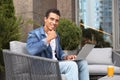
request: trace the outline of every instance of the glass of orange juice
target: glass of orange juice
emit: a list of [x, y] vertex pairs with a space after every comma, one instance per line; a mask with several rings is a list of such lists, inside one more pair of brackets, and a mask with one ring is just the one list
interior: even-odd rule
[[114, 66], [108, 66], [107, 69], [107, 74], [110, 78], [111, 77], [114, 75]]

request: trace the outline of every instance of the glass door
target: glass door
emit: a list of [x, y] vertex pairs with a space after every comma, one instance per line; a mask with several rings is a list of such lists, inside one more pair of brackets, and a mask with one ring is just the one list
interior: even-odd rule
[[113, 35], [112, 29], [113, 25], [112, 24], [112, 0], [79, 0], [79, 17], [80, 25], [83, 31], [83, 39], [82, 44], [84, 45], [86, 43], [95, 43], [96, 45], [96, 47], [113, 47], [113, 42], [112, 37], [113, 39], [112, 33]]

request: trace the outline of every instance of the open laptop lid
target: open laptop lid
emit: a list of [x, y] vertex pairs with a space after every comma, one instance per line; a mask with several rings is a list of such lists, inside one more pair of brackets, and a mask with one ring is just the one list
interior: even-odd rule
[[78, 53], [76, 58], [74, 59], [77, 60], [86, 59], [86, 58], [91, 51], [94, 47], [96, 45], [92, 44], [85, 44], [82, 48]]

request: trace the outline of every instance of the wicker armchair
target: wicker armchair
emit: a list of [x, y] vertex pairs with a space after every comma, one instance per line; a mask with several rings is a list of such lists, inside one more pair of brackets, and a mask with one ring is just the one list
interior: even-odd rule
[[5, 64], [6, 76], [6, 80], [61, 80], [61, 74], [60, 76], [58, 61], [56, 61], [54, 60], [41, 57], [33, 56], [25, 54], [17, 54], [14, 52], [12, 52], [8, 50], [3, 50], [4, 60]]
[[10, 44], [10, 50], [4, 49], [3, 50], [3, 54], [5, 66], [6, 78], [6, 80], [65, 80], [65, 76], [60, 74], [59, 65], [57, 60], [54, 60], [46, 58], [35, 56], [29, 55], [26, 49], [26, 43], [21, 42], [17, 41], [11, 41]]

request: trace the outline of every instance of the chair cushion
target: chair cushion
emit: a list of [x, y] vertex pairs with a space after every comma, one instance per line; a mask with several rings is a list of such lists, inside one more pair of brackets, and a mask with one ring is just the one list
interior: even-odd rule
[[[13, 65], [14, 69], [13, 69], [15, 73], [27, 73], [29, 70], [29, 64], [26, 58], [27, 57], [18, 56], [20, 57], [16, 56], [13, 56], [12, 58], [12, 62], [14, 66]], [[28, 54], [27, 50], [26, 49], [26, 43], [25, 43], [18, 41], [11, 41], [10, 44], [10, 51], [11, 51], [17, 54]]]
[[86, 59], [88, 62], [88, 64], [113, 64], [112, 61], [112, 48], [96, 48], [92, 49], [92, 50], [89, 54]]
[[22, 54], [28, 54], [28, 52], [26, 48], [26, 43], [18, 41], [11, 41], [10, 44], [10, 51], [12, 51]]
[[[107, 69], [108, 65], [90, 65], [88, 66], [90, 75], [106, 75], [107, 73]], [[114, 66], [115, 73], [114, 71], [115, 74], [120, 74], [120, 67]]]

